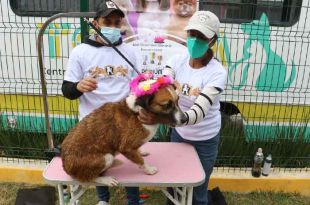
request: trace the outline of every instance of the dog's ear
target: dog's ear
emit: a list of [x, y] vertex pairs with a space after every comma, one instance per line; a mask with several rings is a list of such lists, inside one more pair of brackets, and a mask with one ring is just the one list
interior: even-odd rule
[[135, 104], [135, 105], [140, 106], [145, 109], [148, 110], [148, 108], [150, 104], [154, 97], [154, 95], [152, 94], [148, 95], [145, 95], [137, 98]]

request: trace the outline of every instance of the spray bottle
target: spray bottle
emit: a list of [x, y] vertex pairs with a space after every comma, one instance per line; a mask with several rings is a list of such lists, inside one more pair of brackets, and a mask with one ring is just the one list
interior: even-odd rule
[[263, 155], [262, 148], [258, 148], [258, 150], [255, 155], [254, 158], [254, 163], [252, 169], [252, 176], [255, 177], [260, 177], [261, 173], [261, 168], [264, 157]]
[[264, 176], [268, 176], [270, 172], [271, 168], [272, 161], [272, 157], [270, 153], [266, 158], [264, 162], [264, 164], [262, 174]]

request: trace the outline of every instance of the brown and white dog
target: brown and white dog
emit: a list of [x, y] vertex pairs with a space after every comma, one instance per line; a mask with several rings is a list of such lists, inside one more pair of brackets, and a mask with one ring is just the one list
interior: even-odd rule
[[95, 182], [111, 186], [116, 185], [117, 181], [114, 178], [100, 175], [112, 165], [115, 155], [120, 153], [143, 169], [146, 174], [155, 174], [157, 171], [156, 167], [151, 166], [145, 163], [139, 150], [140, 146], [152, 139], [159, 125], [149, 125], [143, 124], [137, 118], [139, 109], [142, 108], [165, 119], [166, 123], [172, 125], [185, 123], [186, 117], [180, 109], [178, 105], [178, 98], [175, 89], [172, 85], [161, 88], [153, 94], [137, 97], [131, 94], [125, 99], [116, 103], [108, 103], [95, 110], [78, 123], [76, 127], [72, 129], [62, 143], [61, 157], [63, 162], [63, 167], [67, 174], [82, 182]]

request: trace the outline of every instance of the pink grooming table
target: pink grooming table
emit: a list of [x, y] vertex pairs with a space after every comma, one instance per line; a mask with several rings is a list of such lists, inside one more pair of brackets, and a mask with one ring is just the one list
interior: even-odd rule
[[[143, 170], [120, 154], [116, 158], [123, 162], [121, 165], [108, 169], [104, 175], [113, 177], [118, 181], [121, 186], [136, 186], [140, 187], [147, 186], [151, 186], [162, 187], [162, 190], [167, 197], [176, 204], [186, 204], [190, 205], [192, 202], [192, 197], [193, 187], [197, 186], [203, 183], [205, 179], [205, 175], [201, 164], [195, 149], [190, 145], [182, 143], [175, 143], [149, 142], [142, 146], [140, 149], [151, 154], [145, 157], [144, 156], [145, 163], [157, 167], [158, 171], [155, 175], [148, 175], [143, 172]], [[94, 183], [82, 183], [72, 178], [64, 172], [62, 165], [61, 157], [55, 157], [49, 164], [44, 171], [43, 176], [48, 183], [58, 185], [59, 191], [60, 205], [64, 204], [63, 199], [63, 192], [62, 185], [92, 185], [99, 186], [102, 184]], [[174, 197], [166, 191], [165, 187], [174, 187], [175, 191]], [[72, 197], [71, 204], [75, 203], [79, 196], [77, 197]], [[80, 193], [81, 196], [84, 193]]]

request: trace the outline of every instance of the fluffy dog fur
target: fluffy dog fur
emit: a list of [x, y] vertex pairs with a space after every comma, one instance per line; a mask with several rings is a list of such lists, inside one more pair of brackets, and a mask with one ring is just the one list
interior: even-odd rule
[[93, 181], [108, 185], [114, 185], [118, 182], [110, 178], [99, 177], [102, 172], [109, 168], [113, 164], [114, 157], [117, 153], [121, 153], [130, 160], [140, 166], [146, 174], [155, 174], [157, 169], [144, 163], [144, 161], [138, 149], [152, 138], [156, 131], [159, 125], [146, 125], [141, 123], [138, 119], [138, 111], [141, 107], [166, 119], [167, 123], [173, 125], [180, 124], [186, 120], [186, 117], [177, 105], [178, 97], [172, 85], [160, 89], [152, 95], [146, 95], [138, 98], [133, 95], [129, 95], [126, 99], [116, 103], [108, 103], [95, 110], [78, 123], [76, 127], [71, 130], [67, 137], [63, 140], [61, 154], [64, 170], [72, 177], [82, 182], [89, 182]]

